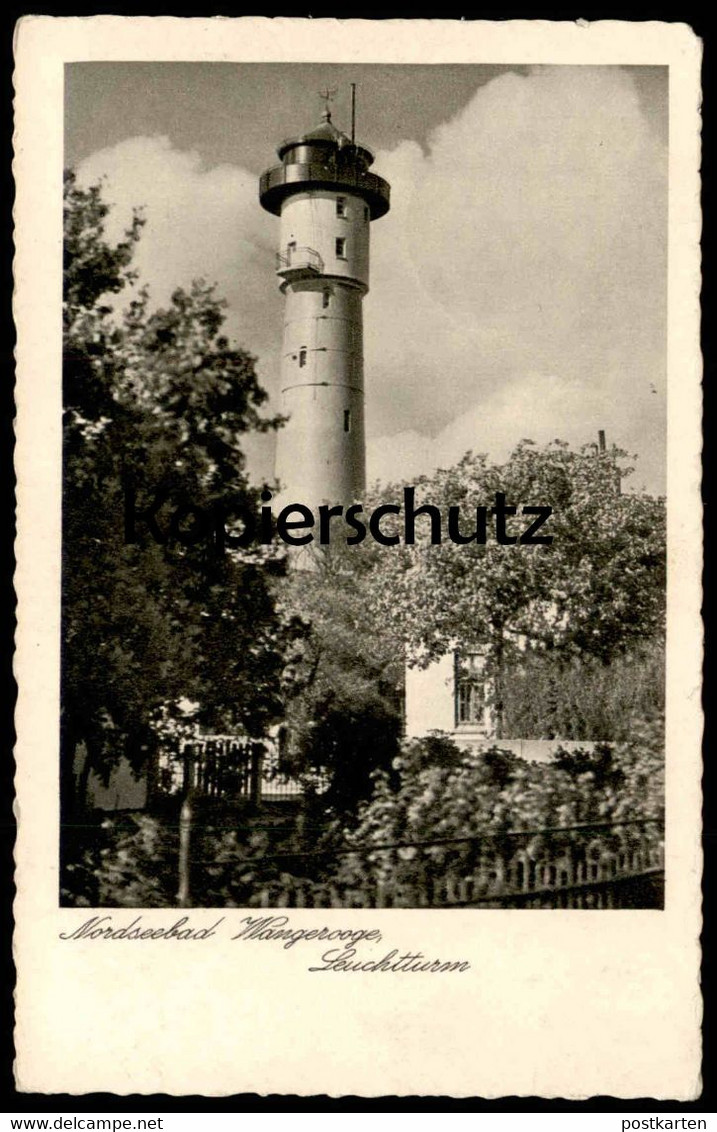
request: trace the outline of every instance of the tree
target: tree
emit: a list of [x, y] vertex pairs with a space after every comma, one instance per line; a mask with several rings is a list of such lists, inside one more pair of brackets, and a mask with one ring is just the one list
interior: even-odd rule
[[321, 802], [349, 817], [360, 799], [371, 794], [374, 770], [388, 767], [398, 751], [401, 729], [401, 690], [404, 653], [400, 641], [388, 635], [372, 620], [366, 591], [374, 564], [371, 549], [327, 546], [315, 559], [313, 570], [295, 570], [279, 583], [287, 610], [306, 625], [306, 635], [296, 641], [286, 674], [290, 678], [285, 701], [286, 739], [283, 762], [286, 769], [299, 776], [308, 771], [327, 775], [331, 786]]
[[[122, 241], [112, 246], [105, 240], [104, 225], [108, 210], [98, 187], [82, 189], [71, 171], [65, 178], [64, 411], [62, 622], [62, 784], [66, 814], [73, 800], [73, 756], [80, 741], [89, 753], [84, 768], [107, 775], [122, 754], [137, 768], [151, 760], [157, 719], [185, 698], [198, 704], [197, 721], [209, 728], [242, 728], [257, 737], [280, 712], [280, 684], [284, 650], [295, 626], [276, 613], [267, 575], [278, 566], [269, 550], [218, 549], [213, 537], [195, 538], [199, 515], [211, 515], [223, 498], [253, 510], [259, 499], [247, 481], [241, 443], [246, 431], [273, 429], [279, 421], [259, 415], [267, 396], [257, 382], [253, 358], [222, 335], [223, 305], [202, 280], [175, 292], [167, 309], [151, 311], [147, 291], [136, 291], [123, 314], [107, 300], [133, 285], [132, 254], [141, 235], [142, 219], [136, 214]], [[164, 541], [156, 541], [146, 521], [136, 518], [136, 542], [127, 541], [126, 508], [141, 512], [159, 492], [165, 499], [154, 518]], [[184, 504], [183, 522], [170, 526], [170, 516]]]
[[[469, 454], [455, 467], [417, 481], [416, 504], [432, 504], [443, 517], [443, 541], [432, 545], [428, 519], [416, 519], [416, 545], [391, 547], [379, 555], [370, 591], [373, 617], [404, 642], [408, 664], [424, 666], [457, 648], [483, 651], [494, 683], [499, 724], [502, 711], [502, 681], [508, 666], [522, 665], [529, 652], [560, 657], [561, 664], [575, 657], [594, 657], [604, 665], [643, 642], [663, 636], [665, 611], [665, 501], [645, 495], [621, 493], [619, 461], [625, 454], [617, 450], [603, 457], [576, 451], [557, 441], [542, 450], [524, 440], [503, 465], [491, 465], [485, 457]], [[552, 538], [548, 545], [502, 544], [490, 536], [491, 512], [500, 493], [519, 513], [505, 520], [507, 537], [518, 537], [531, 521], [520, 514], [522, 506], [553, 508], [542, 534]], [[459, 545], [445, 537], [445, 523], [450, 507], [460, 507], [460, 532], [466, 537], [476, 530], [476, 507], [488, 507], [488, 537], [485, 544], [474, 541]], [[390, 487], [381, 498], [399, 501], [402, 492]]]
[[[370, 538], [356, 547], [334, 542], [315, 557], [313, 571], [297, 571], [282, 583], [286, 605], [308, 628], [290, 667], [294, 694], [286, 700], [288, 767], [295, 773], [318, 769], [331, 773], [334, 797], [345, 811], [372, 791], [372, 772], [389, 767], [397, 749], [400, 730], [400, 683], [404, 664], [423, 666], [455, 649], [484, 652], [495, 695], [500, 734], [574, 738], [626, 738], [634, 709], [647, 719], [662, 708], [661, 639], [664, 622], [664, 501], [619, 492], [618, 451], [601, 458], [557, 442], [542, 450], [524, 441], [503, 466], [470, 454], [456, 466], [415, 483], [416, 506], [430, 504], [441, 513], [443, 541], [432, 545], [429, 516], [416, 518], [416, 545], [380, 546]], [[465, 535], [476, 529], [475, 507], [493, 507], [498, 492], [510, 505], [551, 506], [553, 511], [543, 533], [553, 536], [550, 545], [454, 543], [446, 538], [449, 507], [460, 507], [460, 532]], [[405, 504], [402, 485], [387, 488], [365, 502], [367, 510], [386, 502]], [[531, 520], [520, 515], [506, 520], [507, 534], [523, 532]]]

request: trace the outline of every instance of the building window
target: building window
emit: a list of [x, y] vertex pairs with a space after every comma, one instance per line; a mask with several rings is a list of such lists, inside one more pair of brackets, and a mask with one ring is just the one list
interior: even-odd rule
[[481, 653], [469, 653], [456, 656], [456, 721], [458, 726], [480, 724], [484, 722], [485, 699], [485, 678], [484, 669], [485, 659]]
[[299, 367], [303, 367], [306, 365], [307, 357], [307, 347], [301, 347], [299, 351]]
[[336, 237], [335, 246], [336, 257], [340, 259], [347, 259], [346, 250], [347, 241], [345, 237]]
[[323, 309], [328, 309], [330, 301], [331, 293], [329, 289], [323, 289], [322, 303]]
[[336, 198], [336, 213], [337, 217], [346, 217], [346, 201], [345, 197], [340, 196]]
[[350, 432], [351, 424], [351, 418], [350, 409], [346, 409], [343, 414], [343, 418], [344, 432]]
[[457, 721], [459, 725], [482, 723], [484, 703], [482, 685], [474, 679], [461, 679], [458, 684], [457, 695]]
[[365, 222], [369, 222], [370, 216], [369, 208], [368, 206], [364, 206], [364, 218]]

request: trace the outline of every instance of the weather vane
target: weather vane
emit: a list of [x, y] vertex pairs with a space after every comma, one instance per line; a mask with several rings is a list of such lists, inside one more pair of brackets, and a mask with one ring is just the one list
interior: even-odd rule
[[326, 116], [327, 120], [331, 120], [331, 114], [330, 103], [337, 93], [337, 88], [331, 89], [327, 87], [325, 90], [319, 91], [319, 97], [323, 99], [325, 103], [324, 115]]

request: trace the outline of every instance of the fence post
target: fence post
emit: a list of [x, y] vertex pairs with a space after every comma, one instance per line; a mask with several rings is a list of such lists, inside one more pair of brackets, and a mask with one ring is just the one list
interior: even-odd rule
[[259, 803], [261, 798], [261, 780], [264, 749], [260, 743], [254, 743], [251, 745], [250, 764], [250, 800], [255, 805]]
[[178, 905], [182, 908], [190, 907], [190, 848], [192, 817], [192, 811], [190, 795], [187, 795], [181, 807], [179, 823], [179, 876]]
[[185, 742], [181, 748], [181, 752], [183, 760], [182, 766], [183, 772], [183, 788], [186, 793], [193, 788], [193, 770], [194, 748], [189, 742]]

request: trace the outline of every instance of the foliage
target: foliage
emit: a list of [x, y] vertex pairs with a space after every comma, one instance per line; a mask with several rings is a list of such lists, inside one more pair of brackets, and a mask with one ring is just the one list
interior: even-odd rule
[[[417, 519], [416, 545], [396, 547], [381, 556], [373, 590], [374, 609], [388, 629], [405, 640], [409, 661], [423, 666], [452, 650], [459, 641], [465, 648], [486, 648], [494, 664], [501, 668], [527, 646], [558, 649], [565, 655], [592, 655], [605, 662], [647, 638], [660, 635], [664, 624], [665, 552], [665, 501], [618, 491], [620, 450], [601, 458], [587, 452], [576, 452], [558, 440], [542, 450], [524, 440], [503, 465], [491, 465], [484, 456], [469, 454], [455, 467], [418, 480], [415, 504], [432, 504], [446, 517], [450, 507], [460, 507], [463, 533], [475, 530], [475, 507], [492, 507], [497, 493], [503, 493], [509, 505], [550, 506], [553, 513], [541, 533], [552, 536], [550, 545], [500, 545], [495, 539], [458, 545], [445, 538], [438, 546], [429, 543], [430, 523]], [[530, 519], [519, 515], [505, 521], [510, 538], [524, 531]], [[401, 499], [396, 487], [384, 491], [384, 498]]]
[[[356, 829], [344, 832], [344, 844], [364, 847], [495, 835], [500, 846], [500, 835], [513, 831], [531, 831], [525, 843], [529, 855], [544, 853], [568, 843], [573, 834], [548, 832], [550, 828], [638, 819], [662, 819], [664, 810], [664, 767], [662, 728], [660, 722], [644, 726], [631, 742], [572, 753], [558, 752], [551, 764], [532, 764], [497, 746], [486, 752], [462, 751], [445, 736], [407, 742], [397, 764], [398, 781], [385, 774], [378, 775], [374, 797], [362, 808]], [[402, 882], [419, 884], [426, 859], [435, 867], [451, 858], [460, 847], [443, 844], [426, 849], [427, 856], [418, 856], [416, 848], [351, 853], [341, 859], [336, 874], [341, 883], [360, 887], [377, 878], [389, 879], [398, 868]], [[631, 838], [630, 827], [616, 837]], [[599, 836], [612, 837], [611, 830]]]
[[[621, 452], [599, 457], [556, 442], [541, 450], [525, 440], [502, 466], [470, 454], [455, 467], [417, 481], [416, 505], [431, 504], [442, 513], [443, 542], [431, 545], [429, 519], [416, 519], [417, 545], [383, 547], [369, 539], [359, 546], [333, 545], [315, 559], [313, 571], [297, 571], [284, 585], [286, 605], [306, 622], [308, 632], [293, 658], [294, 694], [287, 703], [290, 770], [316, 766], [335, 775], [332, 799], [344, 812], [370, 792], [370, 772], [389, 763], [396, 751], [400, 721], [399, 687], [404, 660], [422, 666], [457, 647], [484, 651], [500, 735], [617, 739], [628, 737], [632, 716], [662, 710], [661, 636], [664, 623], [664, 501], [619, 492]], [[477, 506], [491, 506], [500, 491], [512, 505], [551, 505], [551, 545], [454, 544], [445, 537], [449, 507], [461, 507], [461, 529], [468, 533]], [[402, 489], [394, 486], [367, 500], [366, 508], [404, 498]], [[523, 531], [529, 521], [520, 515], [507, 522], [507, 533]]]
[[63, 530], [63, 678], [62, 697], [64, 801], [72, 799], [72, 757], [80, 740], [90, 752], [86, 767], [106, 776], [122, 753], [137, 767], [145, 762], [154, 745], [153, 721], [166, 705], [172, 711], [186, 697], [200, 705], [198, 721], [207, 728], [240, 727], [259, 735], [280, 711], [280, 680], [285, 646], [296, 628], [277, 615], [267, 579], [270, 555], [237, 550], [220, 554], [207, 538], [190, 545], [190, 538], [170, 537], [160, 545], [139, 522], [136, 544], [125, 541], [124, 510], [129, 490], [136, 491], [138, 511], [151, 503], [156, 491], [164, 491], [170, 500], [157, 514], [158, 529], [167, 532], [169, 512], [183, 502], [209, 512], [220, 495], [254, 508], [258, 499], [246, 480], [241, 442], [247, 430], [274, 428], [278, 422], [259, 415], [266, 396], [257, 381], [252, 357], [222, 336], [223, 305], [202, 280], [175, 292], [167, 309], [152, 311], [146, 291], [135, 292], [122, 315], [107, 301], [134, 282], [130, 264], [143, 222], [136, 216], [122, 241], [111, 247], [103, 236], [107, 210], [97, 186], [85, 191], [70, 172], [65, 179], [64, 432]]
[[361, 819], [352, 837], [361, 844], [404, 839], [476, 835], [500, 830], [538, 828], [582, 822], [616, 820], [626, 817], [654, 817], [660, 813], [663, 795], [663, 751], [655, 732], [648, 737], [611, 747], [603, 746], [578, 754], [559, 754], [551, 764], [530, 763], [497, 745], [486, 752], [459, 749], [450, 739], [438, 737], [407, 741], [397, 762], [398, 782], [392, 782], [387, 774], [378, 775], [373, 799], [362, 808]]
[[70, 830], [66, 839], [59, 901], [65, 906], [88, 907], [124, 906], [131, 907], [167, 907], [176, 903], [178, 838], [176, 825], [145, 814], [131, 813], [101, 817], [80, 831]]
[[312, 570], [296, 570], [279, 583], [286, 609], [306, 624], [307, 634], [296, 642], [286, 673], [291, 682], [285, 702], [286, 743], [282, 761], [288, 771], [298, 775], [313, 770], [330, 775], [331, 787], [324, 804], [346, 814], [371, 792], [373, 770], [388, 766], [397, 753], [401, 726], [400, 692], [403, 669], [403, 649], [372, 620], [366, 590], [373, 562], [361, 548], [329, 548], [315, 559]]
[[[339, 816], [328, 826], [319, 806], [295, 820], [292, 813], [278, 815], [195, 798], [191, 848], [193, 905], [215, 907], [244, 907], [258, 904], [262, 893], [269, 904], [300, 882], [318, 905], [330, 905], [335, 890], [369, 889], [377, 879], [422, 890], [426, 866], [439, 877], [442, 868], [474, 862], [475, 844], [450, 840], [492, 837], [490, 845], [508, 847], [507, 832], [526, 831], [522, 844], [532, 858], [554, 854], [574, 841], [575, 833], [549, 832], [556, 827], [664, 818], [663, 730], [660, 719], [638, 726], [632, 741], [573, 752], [558, 751], [550, 764], [532, 764], [497, 745], [481, 753], [462, 749], [440, 733], [404, 743], [392, 769], [374, 771], [375, 792], [359, 809], [355, 823]], [[136, 814], [106, 816], [74, 849], [65, 871], [64, 903], [79, 906], [155, 907], [176, 904], [178, 856], [177, 813], [159, 818]], [[630, 826], [594, 829], [585, 845], [631, 846], [633, 836], [644, 837], [646, 832]], [[405, 848], [383, 849], [398, 844]]]
[[637, 721], [659, 717], [664, 710], [664, 648], [662, 640], [650, 641], [626, 654], [617, 655], [608, 665], [591, 656], [565, 658], [550, 652], [537, 653], [533, 650], [507, 670], [503, 682], [504, 736], [622, 741], [630, 739]]
[[[62, 878], [61, 903], [66, 906], [93, 907], [173, 907], [178, 901], [179, 815], [176, 803], [153, 815], [135, 812], [109, 814], [96, 818], [89, 828], [90, 836], [84, 831], [68, 840]], [[281, 886], [282, 878], [302, 868], [298, 854], [314, 845], [316, 827], [308, 818], [296, 824], [294, 812], [273, 817], [253, 811], [249, 805], [227, 804], [197, 797], [193, 801], [193, 821], [190, 840], [191, 904], [204, 907], [244, 907], [252, 904], [261, 888]]]

